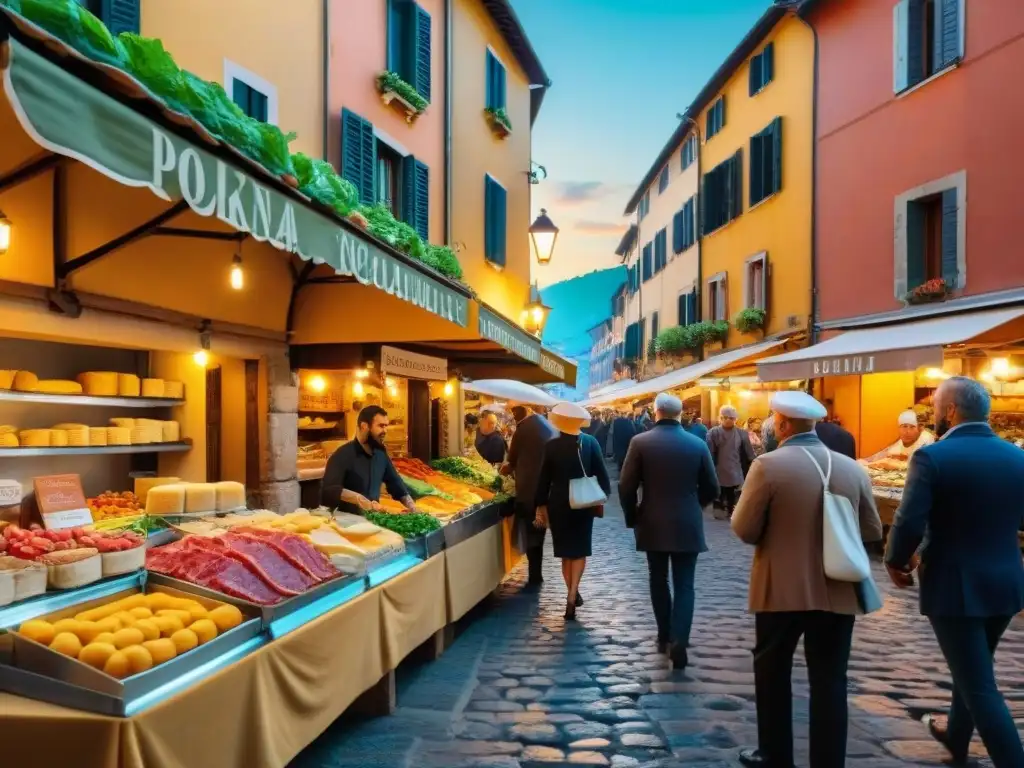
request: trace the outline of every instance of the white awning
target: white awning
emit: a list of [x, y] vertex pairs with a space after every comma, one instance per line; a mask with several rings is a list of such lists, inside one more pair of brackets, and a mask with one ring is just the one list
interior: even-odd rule
[[[848, 331], [816, 345], [768, 358], [757, 363], [758, 375], [762, 381], [778, 381], [844, 375], [860, 375], [879, 372], [912, 371], [925, 366], [942, 366], [944, 347], [968, 342], [1024, 316], [1024, 308], [1013, 308], [914, 321], [868, 329]], [[1001, 338], [997, 335], [987, 341], [1002, 343], [1013, 341], [1011, 337]]]
[[785, 343], [786, 339], [774, 339], [726, 351], [705, 360], [639, 383], [629, 388], [593, 398], [581, 404], [588, 407], [597, 406], [625, 399], [636, 399], [669, 390], [677, 389], [736, 363], [758, 356]]
[[468, 382], [462, 385], [465, 390], [519, 403], [529, 405], [548, 407], [554, 406], [559, 401], [548, 393], [534, 386], [518, 381], [506, 379], [491, 379]]

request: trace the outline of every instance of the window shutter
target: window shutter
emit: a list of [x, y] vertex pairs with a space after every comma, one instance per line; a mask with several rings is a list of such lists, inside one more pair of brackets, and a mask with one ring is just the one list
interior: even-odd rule
[[749, 181], [749, 203], [752, 207], [766, 196], [764, 191], [763, 144], [763, 135], [759, 133], [751, 137], [750, 146]]
[[782, 157], [783, 150], [782, 127], [782, 118], [778, 117], [773, 121], [771, 130], [772, 152], [771, 184], [769, 188], [772, 193], [780, 191], [782, 186]]
[[941, 269], [942, 277], [949, 289], [957, 288], [958, 270], [958, 205], [957, 192], [955, 188], [943, 191], [941, 205], [942, 209], [941, 228]]
[[688, 294], [680, 293], [677, 298], [677, 313], [678, 319], [677, 326], [683, 326], [687, 324], [686, 317], [686, 313], [688, 297]]
[[402, 216], [404, 221], [414, 228], [424, 241], [429, 241], [429, 168], [423, 163], [410, 156], [402, 162], [403, 173]]
[[962, 7], [963, 0], [941, 0], [941, 9], [937, 9], [935, 16], [936, 29], [935, 44], [936, 70], [948, 66], [961, 59], [963, 55], [960, 30]]
[[112, 35], [116, 36], [122, 32], [129, 32], [137, 34], [140, 32], [140, 0], [101, 0], [99, 17], [108, 28]]
[[660, 325], [659, 320], [660, 320], [658, 311], [654, 311], [652, 314], [651, 325], [651, 336], [652, 340], [657, 338], [659, 331]]
[[493, 54], [488, 50], [486, 53], [485, 106], [487, 108], [492, 108], [494, 103], [495, 60]]
[[761, 71], [761, 55], [752, 57], [748, 67], [748, 95], [752, 97], [757, 93], [760, 87]]
[[718, 107], [719, 114], [718, 121], [718, 129], [719, 131], [723, 129], [726, 122], [726, 99], [724, 95], [719, 98]]
[[642, 253], [642, 261], [643, 265], [642, 272], [642, 280], [645, 282], [649, 280], [652, 276], [652, 244], [650, 243], [644, 246]]
[[680, 254], [685, 248], [684, 216], [685, 206], [673, 216], [673, 253]]
[[709, 223], [709, 211], [713, 206], [714, 202], [710, 197], [710, 175], [706, 174], [702, 180], [700, 193], [702, 202], [701, 211], [701, 216], [699, 221], [700, 233], [705, 234], [710, 231]]
[[721, 280], [716, 285], [716, 290], [718, 294], [718, 317], [714, 318], [716, 320], [723, 320], [729, 317], [727, 302], [728, 295], [727, 292], [727, 276], [723, 276]]
[[729, 161], [726, 180], [726, 197], [725, 204], [727, 211], [726, 222], [730, 221], [741, 214], [743, 207], [742, 199], [743, 183], [743, 173], [742, 150], [738, 150]]
[[698, 297], [696, 287], [687, 296], [687, 324], [691, 324], [697, 322], [697, 305]]
[[376, 140], [371, 122], [344, 108], [342, 114], [342, 148], [341, 175], [355, 185], [358, 189], [360, 202], [366, 205], [372, 205], [376, 199], [375, 183], [376, 179]]
[[909, 12], [910, 0], [901, 0], [893, 7], [893, 39], [894, 83], [893, 88], [895, 93], [899, 93], [910, 86], [910, 78], [908, 64], [909, 30]]
[[774, 73], [774, 49], [773, 42], [769, 42], [765, 47], [762, 53], [762, 88], [772, 81]]
[[498, 87], [497, 96], [497, 107], [504, 109], [507, 105], [506, 84], [506, 71], [504, 67], [499, 61], [495, 60], [497, 76], [497, 83]]
[[705, 121], [705, 134], [706, 140], [714, 136], [714, 115], [715, 109], [714, 106], [707, 111]]
[[926, 260], [925, 247], [927, 219], [925, 207], [914, 201], [910, 201], [907, 205], [906, 219], [907, 248], [907, 279], [906, 290], [910, 291], [924, 283], [926, 275]]
[[766, 252], [762, 263], [761, 278], [761, 284], [762, 308], [765, 312], [766, 322], [767, 327], [767, 320], [770, 309], [770, 298], [769, 289], [770, 285], [769, 274], [770, 269], [769, 262], [769, 257]]
[[913, 86], [922, 80], [925, 70], [924, 58], [926, 53], [924, 43], [926, 31], [926, 24], [924, 0], [909, 0], [908, 12], [907, 59], [908, 85]]
[[431, 98], [431, 79], [432, 75], [431, 60], [431, 16], [423, 9], [417, 5], [413, 8], [414, 63], [413, 71], [414, 80], [412, 84], [418, 93], [429, 102]]
[[489, 177], [485, 177], [485, 258], [493, 264], [504, 267], [506, 263], [506, 251], [507, 199], [505, 189], [497, 182]]

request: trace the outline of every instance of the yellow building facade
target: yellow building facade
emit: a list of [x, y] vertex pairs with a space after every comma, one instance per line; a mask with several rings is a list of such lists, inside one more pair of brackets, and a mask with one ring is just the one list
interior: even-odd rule
[[[743, 55], [725, 63], [691, 109], [701, 132], [701, 255], [702, 313], [705, 320], [731, 323], [725, 347], [743, 346], [764, 337], [807, 329], [811, 313], [812, 268], [813, 134], [814, 41], [812, 33], [799, 19], [770, 9], [737, 50]], [[758, 314], [743, 310], [762, 310], [764, 327], [743, 332], [736, 327], [742, 313], [755, 321]]]

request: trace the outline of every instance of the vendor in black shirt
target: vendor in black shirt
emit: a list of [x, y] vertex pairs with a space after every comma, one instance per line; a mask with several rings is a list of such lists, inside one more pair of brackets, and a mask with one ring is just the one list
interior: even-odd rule
[[391, 497], [399, 501], [411, 512], [416, 511], [412, 497], [388, 456], [383, 443], [389, 422], [386, 411], [381, 407], [374, 405], [363, 408], [358, 415], [356, 438], [340, 447], [328, 460], [322, 483], [321, 502], [324, 506], [358, 514], [365, 511], [378, 510], [381, 485], [385, 485]]
[[504, 462], [507, 449], [506, 443], [497, 428], [497, 415], [492, 412], [487, 412], [480, 417], [475, 443], [476, 450], [484, 460], [491, 464], [500, 464]]

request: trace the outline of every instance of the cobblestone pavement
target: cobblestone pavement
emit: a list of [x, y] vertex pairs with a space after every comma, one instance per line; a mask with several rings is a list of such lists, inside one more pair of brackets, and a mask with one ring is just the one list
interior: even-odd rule
[[[752, 552], [733, 537], [726, 522], [706, 518], [710, 552], [698, 560], [697, 607], [688, 670], [673, 673], [665, 658], [656, 654], [654, 625], [648, 600], [646, 567], [616, 507], [594, 527], [594, 553], [580, 587], [586, 601], [575, 624], [563, 622], [564, 590], [557, 561], [548, 552], [541, 595], [522, 593], [523, 568], [517, 570], [438, 661], [400, 672], [397, 710], [393, 716], [361, 721], [342, 718], [293, 763], [293, 768], [543, 768], [555, 765], [719, 768], [736, 765], [737, 747], [756, 744], [751, 657], [753, 620], [745, 612], [746, 582]], [[916, 611], [916, 593], [888, 592], [883, 610], [857, 623], [849, 677], [851, 723], [847, 765], [852, 768], [940, 764], [945, 754], [928, 737], [918, 718], [925, 711], [945, 710], [949, 700], [948, 677], [928, 625]], [[998, 676], [1020, 726], [1024, 727], [1024, 623], [1018, 622], [1006, 635], [998, 653]], [[797, 764], [807, 765], [807, 681], [801, 660], [794, 674]], [[879, 566], [876, 575], [883, 590], [888, 586]], [[976, 756], [985, 755], [979, 741], [975, 743]]]

